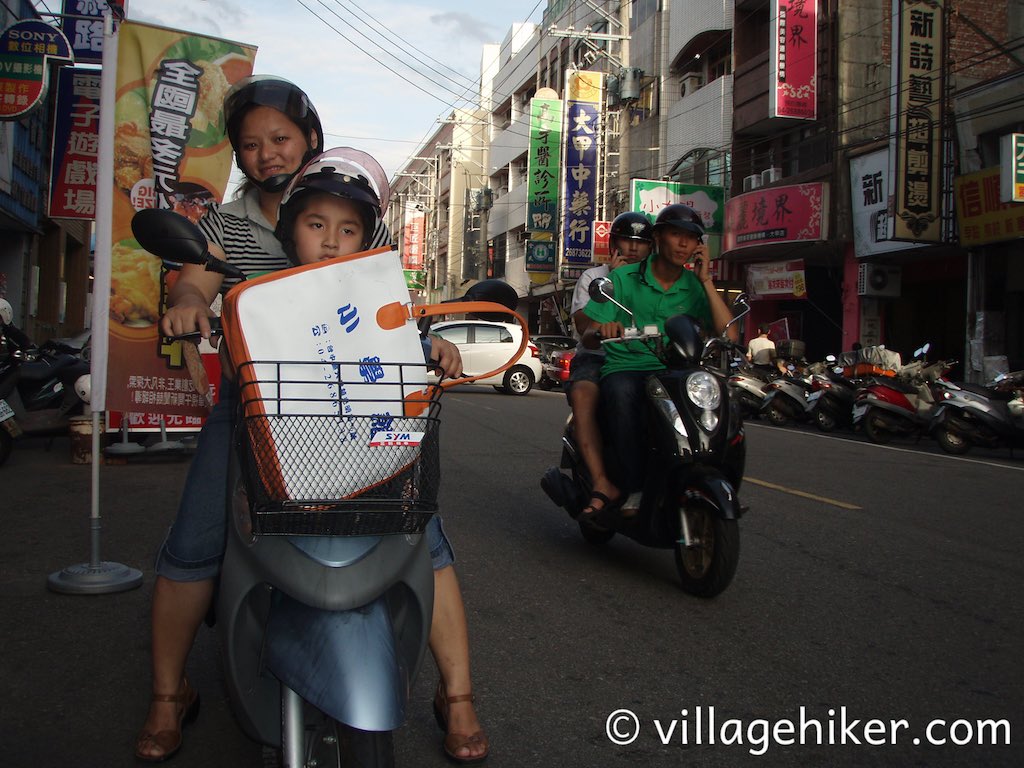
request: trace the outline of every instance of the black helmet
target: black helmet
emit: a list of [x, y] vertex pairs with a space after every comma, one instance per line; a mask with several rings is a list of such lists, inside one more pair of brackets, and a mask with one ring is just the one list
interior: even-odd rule
[[301, 201], [313, 192], [324, 192], [358, 203], [364, 230], [363, 248], [368, 248], [390, 200], [390, 189], [385, 172], [369, 154], [347, 147], [330, 149], [313, 158], [295, 174], [285, 190], [278, 208], [278, 220], [275, 233], [290, 260], [297, 262], [293, 234], [294, 222], [302, 208]]
[[[237, 158], [239, 149], [238, 139], [242, 118], [252, 107], [263, 106], [276, 109], [295, 123], [301, 130], [308, 143], [310, 132], [316, 136], [316, 145], [310, 147], [304, 159], [304, 163], [323, 149], [324, 138], [322, 126], [318, 114], [305, 92], [289, 81], [279, 77], [267, 75], [254, 75], [245, 78], [233, 85], [224, 98], [223, 109], [228, 137]], [[252, 183], [267, 192], [280, 192], [295, 174], [282, 174], [274, 176], [260, 182], [249, 176], [238, 161], [239, 167]]]
[[655, 232], [660, 227], [670, 226], [692, 232], [702, 239], [705, 233], [701, 216], [698, 212], [689, 206], [682, 204], [672, 204], [665, 207], [659, 212], [654, 225]]
[[653, 242], [653, 225], [645, 214], [633, 211], [629, 211], [618, 215], [612, 222], [609, 233], [609, 239], [616, 238], [635, 240], [647, 242]]

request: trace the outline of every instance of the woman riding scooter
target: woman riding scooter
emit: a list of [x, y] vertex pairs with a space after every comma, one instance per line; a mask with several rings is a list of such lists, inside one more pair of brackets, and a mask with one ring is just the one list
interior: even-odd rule
[[[185, 678], [185, 663], [197, 630], [208, 611], [225, 542], [226, 476], [235, 400], [231, 383], [221, 382], [221, 399], [207, 418], [193, 459], [176, 519], [158, 555], [152, 614], [153, 696], [149, 713], [136, 745], [136, 757], [149, 762], [165, 761], [181, 748], [182, 726], [198, 709], [198, 695]], [[274, 234], [279, 205], [287, 185], [303, 164], [323, 148], [323, 131], [316, 111], [303, 91], [285, 79], [255, 75], [236, 84], [224, 99], [226, 129], [239, 165], [248, 182], [240, 198], [211, 211], [199, 224], [214, 254], [233, 263], [249, 275], [288, 267], [290, 263]], [[448, 559], [435, 573], [435, 620], [431, 630], [431, 644], [442, 678], [436, 705], [447, 717], [445, 749], [457, 760], [480, 759], [487, 754], [487, 743], [476, 717], [471, 697], [465, 616], [457, 581]], [[209, 339], [212, 299], [231, 282], [196, 265], [186, 265], [171, 291], [161, 329], [169, 337], [198, 330]], [[439, 344], [432, 354], [448, 376], [462, 372], [458, 352]], [[366, 247], [375, 247], [391, 240], [386, 228], [380, 221]], [[451, 551], [438, 527], [433, 549], [441, 556]]]

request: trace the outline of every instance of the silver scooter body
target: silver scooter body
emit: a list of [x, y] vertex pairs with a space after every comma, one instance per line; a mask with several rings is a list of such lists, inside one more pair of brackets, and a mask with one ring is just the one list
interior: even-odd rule
[[433, 573], [426, 541], [422, 534], [346, 537], [252, 536], [248, 502], [237, 482], [216, 606], [217, 630], [224, 660], [226, 682], [237, 719], [248, 736], [262, 743], [294, 750], [302, 733], [282, 734], [282, 721], [302, 723], [293, 708], [305, 701], [333, 720], [363, 731], [392, 731], [404, 722], [409, 691], [427, 648], [433, 600]]

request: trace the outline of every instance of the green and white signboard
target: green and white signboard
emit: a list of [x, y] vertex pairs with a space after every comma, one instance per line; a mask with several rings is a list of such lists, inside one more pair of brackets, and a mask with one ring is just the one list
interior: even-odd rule
[[662, 208], [671, 204], [680, 203], [690, 206], [701, 215], [707, 235], [705, 239], [711, 259], [717, 258], [721, 252], [721, 238], [724, 231], [725, 191], [723, 187], [677, 183], [661, 180], [633, 179], [631, 183], [631, 209], [645, 213], [653, 222]]
[[528, 205], [526, 225], [526, 232], [542, 232], [556, 234], [558, 225], [557, 209], [560, 178], [559, 176], [563, 109], [561, 100], [533, 98], [530, 103], [530, 145], [528, 159]]

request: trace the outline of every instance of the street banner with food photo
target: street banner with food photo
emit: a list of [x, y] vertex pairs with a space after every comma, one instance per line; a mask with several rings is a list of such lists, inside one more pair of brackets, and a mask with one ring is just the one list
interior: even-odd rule
[[109, 356], [106, 393], [108, 410], [134, 413], [185, 415], [196, 429], [209, 404], [206, 396], [196, 391], [186, 365], [181, 343], [162, 338], [157, 325], [165, 307], [167, 290], [177, 275], [164, 269], [160, 259], [144, 250], [132, 235], [131, 220], [137, 211], [150, 207], [170, 208], [196, 222], [212, 202], [222, 202], [231, 167], [232, 153], [225, 131], [221, 102], [231, 85], [252, 73], [256, 47], [145, 24], [125, 22], [118, 31], [116, 93], [114, 116], [109, 315]]

